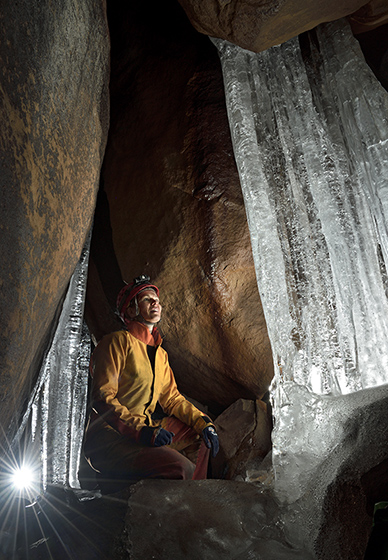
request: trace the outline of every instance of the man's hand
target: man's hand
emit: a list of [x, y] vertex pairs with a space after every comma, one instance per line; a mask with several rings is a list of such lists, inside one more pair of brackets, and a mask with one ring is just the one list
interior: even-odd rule
[[159, 428], [156, 433], [154, 441], [154, 446], [162, 446], [171, 444], [173, 438], [175, 434], [172, 432], [168, 431], [163, 428]]
[[202, 436], [207, 447], [212, 450], [212, 455], [214, 458], [217, 454], [219, 449], [219, 441], [218, 436], [215, 430], [212, 426], [207, 426], [202, 432]]

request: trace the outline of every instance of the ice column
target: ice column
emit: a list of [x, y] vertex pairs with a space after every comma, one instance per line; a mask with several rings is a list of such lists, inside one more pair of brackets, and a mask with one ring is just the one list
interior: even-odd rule
[[325, 454], [324, 439], [329, 447], [335, 439], [335, 427], [326, 434], [322, 424], [328, 399], [388, 383], [388, 321], [387, 280], [388, 244], [387, 229], [388, 203], [388, 96], [364, 61], [360, 48], [345, 20], [322, 25], [306, 34], [257, 55], [221, 40], [214, 40], [221, 58], [231, 133], [245, 204], [258, 283], [274, 356], [275, 377], [272, 389], [275, 421], [274, 440], [274, 464], [279, 465], [296, 439], [309, 447], [308, 424], [316, 426], [315, 445]]
[[86, 243], [70, 282], [57, 327], [51, 346], [45, 358], [35, 387], [30, 398], [25, 415], [13, 443], [16, 454], [22, 446], [27, 460], [33, 455], [40, 469], [43, 490], [49, 485], [59, 485], [79, 489], [78, 472], [87, 404], [88, 374], [88, 365], [90, 353], [90, 340], [87, 328], [83, 323], [83, 316], [90, 242], [90, 237]]

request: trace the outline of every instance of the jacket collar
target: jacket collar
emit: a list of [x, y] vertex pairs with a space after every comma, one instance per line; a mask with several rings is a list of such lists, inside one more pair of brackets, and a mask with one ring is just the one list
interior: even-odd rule
[[132, 320], [125, 322], [127, 329], [133, 336], [142, 342], [148, 345], [153, 346], [157, 346], [162, 343], [162, 339], [156, 327], [155, 326], [151, 335], [150, 330], [143, 324], [137, 321]]

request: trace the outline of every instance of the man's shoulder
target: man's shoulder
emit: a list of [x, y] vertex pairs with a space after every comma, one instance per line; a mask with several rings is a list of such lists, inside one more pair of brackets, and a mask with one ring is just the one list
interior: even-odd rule
[[108, 345], [116, 343], [120, 344], [124, 343], [129, 340], [130, 335], [129, 334], [125, 329], [121, 329], [121, 330], [114, 331], [106, 334], [102, 337], [98, 344], [99, 345]]

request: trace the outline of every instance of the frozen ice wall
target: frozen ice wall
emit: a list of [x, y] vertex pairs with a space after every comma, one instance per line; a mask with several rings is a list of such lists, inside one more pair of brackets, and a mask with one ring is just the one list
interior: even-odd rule
[[287, 501], [297, 500], [309, 476], [340, 439], [342, 429], [352, 411], [361, 403], [355, 393], [388, 383], [388, 316], [387, 285], [388, 240], [387, 233], [388, 199], [388, 96], [365, 63], [358, 44], [344, 20], [322, 25], [306, 34], [257, 55], [218, 39], [214, 40], [221, 58], [231, 133], [244, 197], [258, 282], [274, 356], [275, 374], [272, 390], [274, 409], [273, 458], [278, 496]]
[[57, 485], [66, 487], [79, 488], [78, 471], [87, 405], [88, 371], [90, 352], [90, 338], [87, 328], [83, 323], [83, 318], [90, 239], [88, 240], [71, 279], [53, 340], [45, 358], [37, 381], [18, 432], [13, 442], [14, 453], [27, 463], [31, 462], [37, 471], [41, 486], [45, 489], [49, 485]]

